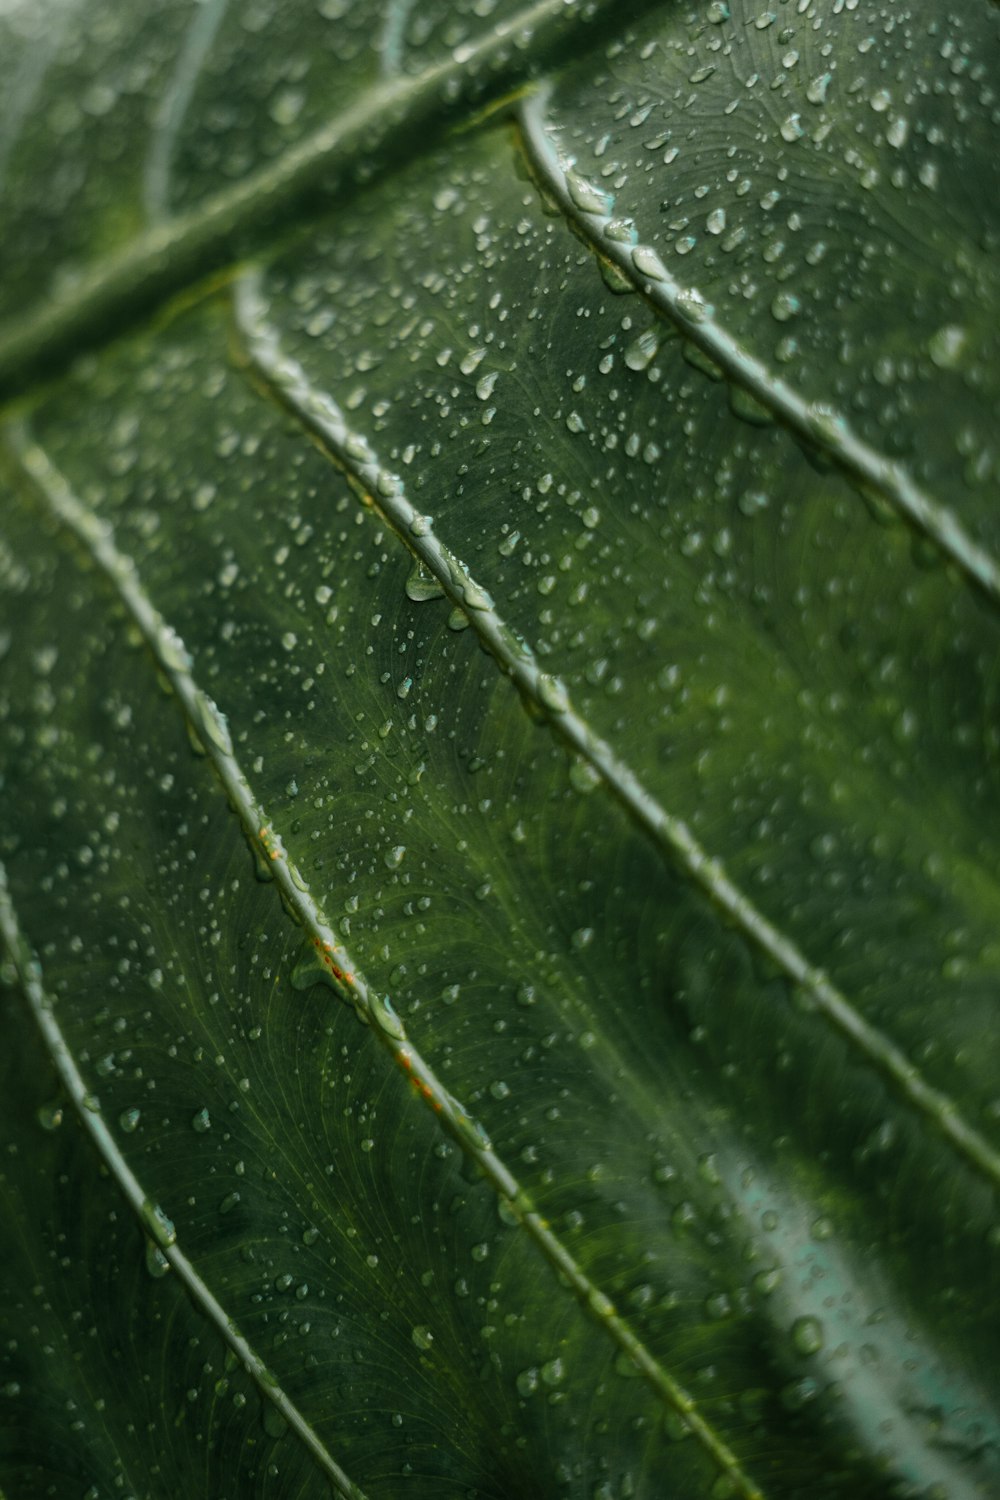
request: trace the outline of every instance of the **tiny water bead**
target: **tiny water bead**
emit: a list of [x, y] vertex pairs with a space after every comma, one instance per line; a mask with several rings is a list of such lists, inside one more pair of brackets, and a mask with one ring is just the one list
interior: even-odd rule
[[147, 1239], [145, 1249], [145, 1263], [148, 1274], [155, 1279], [160, 1279], [169, 1273], [171, 1268], [169, 1261], [158, 1245]]
[[38, 1121], [44, 1130], [53, 1131], [59, 1128], [63, 1123], [64, 1113], [63, 1105], [59, 1102], [52, 1102], [39, 1107], [37, 1114]]
[[791, 1331], [792, 1344], [801, 1355], [813, 1355], [822, 1350], [825, 1340], [822, 1322], [816, 1316], [802, 1316], [793, 1323]]

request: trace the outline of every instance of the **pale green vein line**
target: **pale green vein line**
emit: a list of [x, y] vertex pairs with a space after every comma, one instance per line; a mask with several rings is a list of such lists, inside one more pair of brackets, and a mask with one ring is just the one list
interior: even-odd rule
[[1000, 1187], [1000, 1154], [963, 1118], [954, 1100], [928, 1083], [903, 1051], [864, 1017], [822, 970], [812, 964], [795, 944], [761, 912], [679, 818], [666, 811], [623, 760], [573, 707], [566, 686], [558, 677], [541, 671], [533, 652], [502, 619], [485, 590], [434, 533], [432, 519], [418, 512], [405, 494], [401, 479], [382, 466], [363, 437], [351, 431], [342, 411], [328, 395], [313, 386], [299, 363], [282, 352], [277, 334], [269, 323], [257, 273], [245, 273], [236, 286], [236, 318], [250, 366], [332, 460], [356, 480], [389, 528], [393, 530], [467, 618], [482, 643], [526, 700], [542, 711], [556, 736], [590, 765], [636, 822], [747, 938], [795, 984], [812, 1010], [826, 1018], [976, 1170]]
[[402, 67], [406, 26], [416, 0], [388, 0], [378, 44], [380, 70], [383, 76], [390, 76], [400, 71]]
[[168, 86], [160, 101], [154, 117], [153, 129], [143, 174], [143, 196], [147, 217], [152, 224], [166, 220], [170, 210], [169, 178], [175, 146], [202, 68], [227, 8], [228, 0], [206, 0], [197, 7], [186, 35]]
[[451, 56], [417, 74], [386, 78], [275, 160], [183, 214], [159, 224], [51, 294], [23, 318], [0, 329], [0, 399], [23, 395], [32, 381], [64, 365], [84, 347], [104, 342], [128, 321], [246, 255], [256, 245], [285, 233], [297, 216], [313, 218], [340, 190], [367, 181], [390, 155], [426, 141], [436, 125], [474, 104], [504, 96], [552, 54], [567, 53], [577, 32], [613, 15], [617, 21], [648, 7], [652, 0], [540, 0], [497, 22], [478, 40], [455, 48]]
[[[447, 1090], [415, 1047], [391, 1004], [369, 985], [310, 893], [306, 883], [253, 794], [235, 756], [227, 723], [219, 709], [195, 682], [187, 649], [147, 596], [132, 560], [118, 550], [111, 528], [82, 503], [42, 449], [32, 441], [23, 422], [7, 424], [10, 449], [52, 515], [73, 534], [114, 587], [176, 697], [190, 729], [194, 730], [252, 846], [266, 859], [286, 905], [315, 949], [319, 976], [354, 1007], [458, 1144], [510, 1207], [512, 1213], [584, 1305], [644, 1377], [668, 1410], [677, 1414], [745, 1500], [764, 1500], [763, 1494], [741, 1467], [734, 1453], [697, 1410], [694, 1399], [656, 1359], [602, 1291], [591, 1282], [494, 1149], [484, 1129]], [[318, 411], [329, 418], [329, 402], [313, 396]]]
[[147, 1195], [104, 1120], [96, 1098], [87, 1087], [57, 1019], [51, 998], [44, 988], [40, 967], [22, 933], [11, 896], [5, 867], [0, 862], [0, 934], [56, 1072], [100, 1158], [143, 1227], [184, 1286], [193, 1303], [206, 1316], [267, 1398], [271, 1401], [344, 1500], [366, 1500], [363, 1491], [350, 1480], [245, 1337], [240, 1332], [178, 1244], [174, 1227], [163, 1211]]
[[653, 247], [620, 236], [622, 221], [614, 217], [613, 200], [605, 190], [587, 181], [562, 157], [545, 124], [546, 90], [521, 103], [519, 116], [526, 153], [540, 185], [604, 260], [611, 262], [660, 314], [666, 317], [732, 381], [812, 448], [821, 451], [863, 490], [880, 498], [929, 541], [996, 605], [1000, 605], [1000, 563], [970, 535], [952, 511], [921, 488], [905, 468], [853, 433], [844, 415], [828, 404], [807, 401], [715, 320], [713, 307], [693, 288], [676, 280]]

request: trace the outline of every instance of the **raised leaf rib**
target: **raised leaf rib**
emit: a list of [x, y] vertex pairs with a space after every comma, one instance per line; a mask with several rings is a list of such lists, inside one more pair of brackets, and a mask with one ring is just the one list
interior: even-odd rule
[[[409, 148], [462, 109], [504, 96], [549, 55], [566, 48], [579, 26], [586, 28], [613, 9], [607, 0], [537, 0], [449, 59], [413, 75], [393, 75], [272, 163], [262, 167], [188, 212], [155, 224], [146, 234], [90, 269], [19, 322], [0, 328], [0, 401], [23, 395], [33, 381], [58, 369], [82, 348], [101, 341], [172, 296], [224, 270], [262, 240], [282, 235], [284, 224], [329, 202], [333, 193], [371, 174], [391, 156]], [[155, 152], [169, 148], [170, 125], [165, 122], [164, 147], [154, 146], [148, 203], [161, 207], [166, 179]], [[640, 11], [649, 0], [631, 0], [628, 10]]]
[[173, 1225], [163, 1208], [152, 1201], [113, 1136], [65, 1038], [51, 1000], [44, 987], [41, 970], [24, 937], [13, 904], [4, 867], [0, 863], [0, 936], [17, 974], [18, 981], [63, 1089], [72, 1103], [76, 1116], [139, 1223], [183, 1284], [188, 1295], [256, 1383], [264, 1398], [271, 1402], [308, 1451], [342, 1500], [365, 1500], [365, 1496], [334, 1459], [302, 1412], [290, 1399], [258, 1353], [245, 1338], [179, 1244]]
[[589, 764], [635, 821], [747, 938], [801, 990], [808, 1003], [866, 1058], [966, 1161], [993, 1184], [1000, 1187], [1000, 1155], [964, 1117], [953, 1099], [928, 1084], [912, 1061], [883, 1031], [869, 1023], [823, 971], [812, 965], [793, 940], [772, 923], [699, 842], [685, 822], [663, 808], [607, 740], [600, 737], [573, 707], [567, 688], [557, 675], [542, 670], [533, 651], [509, 629], [486, 592], [435, 532], [434, 518], [420, 513], [407, 497], [401, 479], [383, 466], [363, 436], [355, 434], [332, 396], [312, 386], [299, 363], [282, 354], [276, 333], [268, 323], [256, 275], [243, 276], [235, 291], [238, 325], [251, 368], [337, 465], [355, 480], [369, 501], [467, 619], [499, 666], [565, 745]]
[[807, 400], [727, 330], [697, 288], [677, 279], [654, 248], [633, 236], [616, 235], [613, 200], [601, 189], [580, 176], [563, 156], [546, 124], [547, 92], [543, 87], [521, 103], [519, 117], [526, 153], [541, 187], [604, 260], [610, 262], [644, 298], [732, 381], [806, 445], [822, 453], [859, 487], [888, 504], [919, 533], [928, 539], [995, 606], [1000, 604], [1000, 564], [990, 551], [977, 543], [953, 512], [915, 482], [905, 467], [853, 433], [845, 415], [830, 404]]
[[[419, 1051], [390, 1002], [374, 991], [317, 905], [275, 827], [255, 797], [235, 755], [226, 718], [195, 681], [187, 648], [149, 600], [132, 561], [119, 551], [110, 528], [85, 507], [22, 425], [9, 430], [8, 443], [52, 514], [76, 537], [116, 590], [161, 671], [172, 687], [189, 728], [205, 751], [249, 841], [269, 867], [285, 905], [303, 929], [319, 958], [318, 974], [368, 1024], [429, 1107], [506, 1204], [563, 1281], [654, 1390], [668, 1413], [681, 1420], [730, 1482], [731, 1492], [752, 1500], [764, 1500], [763, 1493], [700, 1410], [694, 1398], [652, 1354], [608, 1296], [595, 1285], [561, 1239], [536, 1209], [477, 1121], [445, 1087]], [[257, 1379], [270, 1380], [264, 1368], [236, 1333], [227, 1339]], [[199, 1304], [213, 1312], [219, 1306], [185, 1259], [185, 1284], [198, 1291]], [[326, 1452], [300, 1416], [295, 1428], [317, 1457]], [[276, 1385], [278, 1409], [295, 1409]], [[343, 1489], [349, 1500], [364, 1500], [357, 1490]], [[86, 1091], [78, 1079], [81, 1101]]]

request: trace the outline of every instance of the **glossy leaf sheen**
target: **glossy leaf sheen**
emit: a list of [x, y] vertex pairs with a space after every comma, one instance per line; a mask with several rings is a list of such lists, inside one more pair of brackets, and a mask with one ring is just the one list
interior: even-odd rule
[[936, 0], [673, 4], [360, 3], [148, 5], [8, 4], [0, 17], [0, 389], [6, 399], [0, 447], [0, 930], [3, 964], [0, 1491], [7, 1496], [278, 1497], [716, 1497], [965, 1500], [999, 1491], [1000, 1114], [997, 1048], [1000, 536], [997, 7]]

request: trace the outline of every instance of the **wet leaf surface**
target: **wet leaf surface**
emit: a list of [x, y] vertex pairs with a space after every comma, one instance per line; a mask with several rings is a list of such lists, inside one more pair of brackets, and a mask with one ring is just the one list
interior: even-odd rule
[[1000, 1100], [997, 1059], [998, 466], [996, 6], [796, 4], [243, 6], [11, 5], [2, 16], [0, 385], [5, 393], [0, 506], [0, 924], [4, 945], [1, 1487], [7, 1495], [494, 1497], [988, 1497], [1000, 1481], [995, 1386]]

